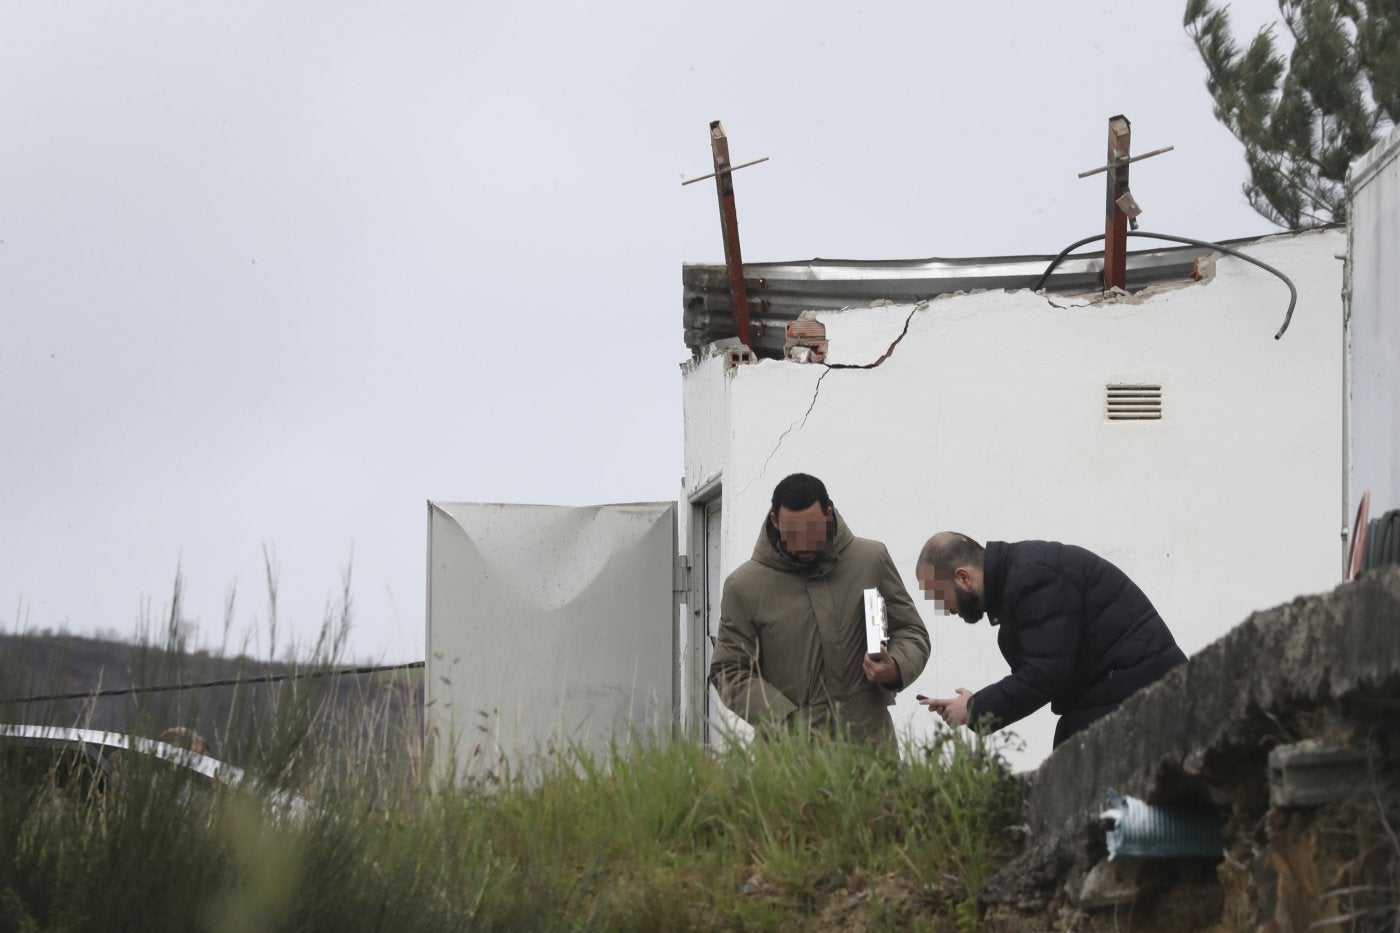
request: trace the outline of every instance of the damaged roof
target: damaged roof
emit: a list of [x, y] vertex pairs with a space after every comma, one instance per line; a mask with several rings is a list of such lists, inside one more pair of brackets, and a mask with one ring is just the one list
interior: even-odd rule
[[[754, 353], [761, 357], [781, 358], [787, 325], [805, 311], [866, 307], [879, 301], [903, 305], [958, 291], [1032, 289], [1055, 256], [1035, 255], [955, 259], [891, 260], [824, 260], [744, 264]], [[736, 335], [727, 269], [723, 264], [683, 264], [684, 340], [697, 359], [707, 345]], [[1129, 289], [1185, 280], [1197, 273], [1197, 261], [1214, 253], [1209, 247], [1185, 246], [1129, 252], [1127, 258]], [[1103, 251], [1072, 254], [1057, 266], [1044, 287], [1046, 291], [1065, 292], [1096, 290], [1100, 287]], [[1265, 236], [1222, 241], [1233, 246], [1258, 242]]]

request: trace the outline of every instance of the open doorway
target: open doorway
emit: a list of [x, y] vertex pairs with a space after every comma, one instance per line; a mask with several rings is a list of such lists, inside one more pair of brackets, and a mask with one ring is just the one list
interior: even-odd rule
[[707, 745], [714, 744], [718, 736], [718, 726], [726, 721], [726, 713], [715, 690], [708, 684], [708, 674], [720, 622], [723, 582], [723, 513], [721, 488], [716, 483], [703, 490], [691, 500], [687, 535], [690, 567], [689, 619], [686, 637], [686, 666], [683, 677], [687, 685], [684, 707], [684, 731], [691, 739]]
[[720, 610], [723, 581], [721, 550], [722, 534], [722, 497], [717, 493], [703, 505], [703, 598], [705, 631], [702, 669], [706, 678], [701, 740], [707, 745], [712, 744], [712, 729], [723, 709], [716, 690], [708, 682], [708, 673], [720, 622]]

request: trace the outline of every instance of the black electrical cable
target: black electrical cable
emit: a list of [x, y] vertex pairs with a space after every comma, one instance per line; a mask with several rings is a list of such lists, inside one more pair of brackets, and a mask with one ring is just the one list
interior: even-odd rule
[[[1128, 231], [1126, 235], [1171, 241], [1216, 250], [1251, 263], [1280, 278], [1290, 290], [1290, 299], [1283, 323], [1273, 339], [1278, 340], [1288, 328], [1297, 300], [1297, 290], [1291, 280], [1283, 273], [1262, 261], [1229, 247], [1217, 243], [1185, 237], [1141, 231]], [[1053, 270], [1074, 250], [1086, 244], [1106, 239], [1103, 233], [1074, 242], [1053, 259], [1033, 288], [1033, 291], [1039, 291], [1045, 284]]]
[[0, 699], [0, 705], [91, 698], [144, 693], [164, 692], [246, 684], [257, 684], [315, 677], [352, 675], [422, 668], [425, 664], [424, 660], [401, 664], [268, 675], [249, 678], [234, 678], [204, 682], [124, 688]]

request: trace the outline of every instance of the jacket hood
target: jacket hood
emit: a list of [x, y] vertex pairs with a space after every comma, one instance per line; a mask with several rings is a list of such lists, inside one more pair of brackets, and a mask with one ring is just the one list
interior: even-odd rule
[[789, 555], [782, 547], [777, 530], [769, 521], [768, 512], [764, 516], [760, 532], [752, 556], [753, 560], [765, 566], [778, 570], [814, 576], [824, 576], [838, 563], [841, 554], [855, 538], [833, 505], [834, 539], [829, 547], [811, 564], [802, 563]]

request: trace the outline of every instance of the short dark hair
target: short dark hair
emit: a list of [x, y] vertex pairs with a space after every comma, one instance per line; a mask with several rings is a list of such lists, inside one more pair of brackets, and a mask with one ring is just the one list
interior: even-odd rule
[[985, 553], [983, 546], [965, 534], [950, 531], [937, 533], [929, 539], [922, 548], [918, 561], [918, 567], [931, 567], [936, 578], [942, 580], [952, 580], [955, 569], [962, 566], [982, 567]]
[[802, 473], [794, 473], [781, 480], [774, 489], [772, 499], [771, 512], [776, 515], [780, 507], [786, 508], [791, 511], [798, 511], [809, 507], [816, 502], [820, 502], [823, 510], [831, 509], [832, 502], [822, 481], [810, 475]]

